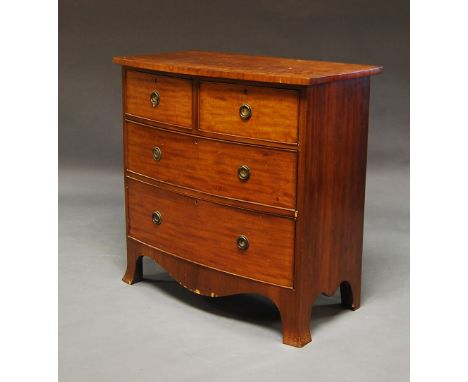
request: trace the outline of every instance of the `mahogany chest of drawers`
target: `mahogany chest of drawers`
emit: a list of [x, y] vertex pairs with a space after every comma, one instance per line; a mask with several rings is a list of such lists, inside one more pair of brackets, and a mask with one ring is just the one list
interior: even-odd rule
[[370, 75], [380, 73], [382, 67], [219, 53], [189, 51], [140, 56], [115, 57], [114, 62], [122, 66], [125, 189], [127, 244], [127, 269], [123, 280], [130, 284], [142, 280], [142, 256], [152, 257], [183, 286], [198, 294], [214, 297], [240, 293], [256, 293], [269, 297], [279, 309], [283, 327], [283, 343], [300, 347], [311, 341], [309, 326], [314, 299], [321, 293], [331, 295], [340, 287], [343, 306], [356, 310], [360, 304], [360, 294]]

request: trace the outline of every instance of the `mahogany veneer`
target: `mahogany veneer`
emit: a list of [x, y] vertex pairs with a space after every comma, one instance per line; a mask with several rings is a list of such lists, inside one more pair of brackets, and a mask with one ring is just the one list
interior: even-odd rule
[[[259, 148], [253, 149], [249, 146], [198, 137], [191, 135], [166, 131], [126, 121], [125, 130], [127, 141], [127, 169], [135, 173], [142, 174], [157, 180], [215, 195], [291, 209], [295, 209], [296, 179], [296, 168], [297, 156], [296, 152], [265, 148]], [[238, 179], [237, 169], [246, 162], [252, 173], [248, 181], [242, 182]], [[163, 152], [163, 157], [157, 165], [150, 154], [155, 145], [161, 148]]]
[[[134, 71], [129, 71], [127, 75], [126, 98], [126, 114], [152, 119], [156, 121], [190, 129], [192, 125], [192, 81], [190, 80], [177, 78]], [[157, 108], [148, 108], [148, 95], [157, 87], [158, 91], [164, 94]]]
[[382, 67], [219, 53], [190, 51], [142, 56], [115, 57], [113, 62], [122, 65], [127, 246], [127, 269], [123, 280], [130, 284], [142, 280], [142, 256], [150, 256], [169, 272], [180, 284], [196, 293], [214, 297], [240, 293], [259, 293], [272, 299], [280, 311], [285, 344], [301, 347], [311, 340], [310, 321], [313, 302], [320, 293], [331, 295], [340, 287], [343, 306], [353, 309], [360, 307], [362, 250], [370, 76], [382, 72]]
[[[236, 85], [232, 84], [203, 81], [200, 85], [199, 96], [199, 130], [204, 131], [210, 131], [227, 135], [241, 136], [286, 143], [297, 143], [297, 137], [299, 106], [298, 91], [257, 86]], [[247, 102], [256, 109], [247, 123], [239, 117], [239, 106]]]

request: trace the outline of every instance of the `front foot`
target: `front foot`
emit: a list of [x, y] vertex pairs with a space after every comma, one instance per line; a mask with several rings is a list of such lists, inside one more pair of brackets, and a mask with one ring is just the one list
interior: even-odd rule
[[307, 344], [312, 341], [309, 325], [290, 325], [287, 328], [283, 322], [283, 344], [284, 344], [300, 348], [304, 347]]
[[143, 277], [143, 268], [142, 261], [143, 257], [137, 253], [133, 245], [129, 241], [127, 244], [127, 268], [122, 280], [127, 284], [131, 285], [137, 282], [142, 281]]
[[300, 304], [296, 301], [287, 299], [279, 308], [282, 322], [283, 340], [284, 344], [301, 348], [311, 341], [311, 336], [310, 325], [312, 306], [312, 302]]

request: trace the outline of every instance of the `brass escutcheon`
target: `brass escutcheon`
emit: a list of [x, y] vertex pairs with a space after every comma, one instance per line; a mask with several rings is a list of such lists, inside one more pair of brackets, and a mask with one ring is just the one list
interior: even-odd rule
[[246, 251], [249, 247], [249, 242], [248, 238], [244, 235], [241, 235], [237, 238], [236, 243], [239, 250]]
[[245, 121], [250, 119], [252, 115], [252, 107], [247, 103], [245, 103], [240, 106], [239, 111], [240, 118]]
[[152, 220], [154, 224], [159, 225], [162, 223], [162, 216], [160, 212], [158, 211], [156, 211], [152, 213]]
[[153, 151], [153, 159], [156, 161], [160, 161], [162, 157], [162, 150], [158, 147], [154, 147], [152, 151]]
[[239, 179], [243, 181], [247, 181], [250, 178], [251, 172], [250, 168], [246, 165], [243, 165], [239, 167], [237, 172], [238, 174]]
[[151, 93], [150, 97], [150, 101], [152, 105], [153, 108], [157, 107], [159, 105], [160, 101], [160, 95], [158, 91], [156, 90], [155, 90]]

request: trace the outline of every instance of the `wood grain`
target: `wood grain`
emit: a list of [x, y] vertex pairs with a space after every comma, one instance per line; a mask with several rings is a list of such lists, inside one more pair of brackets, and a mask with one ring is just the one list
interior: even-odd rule
[[[127, 169], [140, 174], [175, 185], [179, 185], [214, 195], [218, 195], [250, 202], [291, 209], [295, 209], [296, 175], [297, 153], [289, 151], [261, 148], [254, 148], [244, 145], [203, 138], [175, 132], [171, 132], [135, 123], [127, 122], [125, 133], [127, 137]], [[238, 176], [237, 171], [241, 165], [247, 165], [251, 171], [251, 177], [246, 181], [241, 181]], [[162, 157], [160, 161], [155, 161], [152, 156], [152, 149], [157, 146], [162, 150]]]
[[177, 126], [162, 123], [130, 114], [126, 114], [124, 117], [125, 121], [134, 122], [167, 130], [190, 133], [196, 136], [218, 139], [218, 140], [229, 141], [239, 143], [243, 143], [252, 147], [268, 147], [288, 150], [293, 151], [297, 150], [298, 143], [290, 143], [262, 140], [261, 140], [244, 136], [238, 136], [216, 133], [218, 132], [204, 131], [198, 130], [198, 125], [194, 124], [191, 131], [187, 129], [182, 129]]
[[[238, 85], [205, 81], [200, 83], [199, 112], [200, 130], [214, 132], [234, 136], [240, 136], [258, 139], [288, 143], [297, 143], [298, 117], [298, 92], [295, 90], [277, 89], [265, 87]], [[252, 117], [247, 120], [242, 120], [239, 115], [239, 107], [245, 103], [249, 104], [252, 108]]]
[[[191, 128], [192, 124], [192, 81], [190, 80], [158, 75], [129, 70], [126, 75], [126, 106], [125, 113], [150, 119], [159, 122], [174, 125], [178, 127]], [[156, 89], [160, 95], [160, 103], [157, 107], [153, 107], [150, 102], [150, 95]]]
[[113, 58], [114, 63], [127, 67], [139, 68], [156, 71], [213, 78], [223, 78], [295, 85], [308, 85], [368, 76], [383, 72], [382, 66], [363, 65], [331, 62], [284, 58], [247, 55], [220, 52], [182, 51], [180, 52], [171, 52], [134, 56], [118, 56]]
[[146, 183], [183, 195], [214, 203], [250, 211], [263, 213], [275, 216], [295, 218], [297, 217], [297, 210], [285, 208], [276, 207], [258, 203], [250, 202], [238, 199], [231, 198], [219, 195], [215, 195], [203, 192], [202, 191], [165, 182], [128, 170], [125, 171], [125, 176]]
[[[292, 286], [295, 222], [291, 219], [263, 215], [222, 206], [179, 195], [150, 185], [127, 178], [129, 213], [129, 236], [139, 240], [167, 253], [222, 271], [261, 281], [284, 286]], [[239, 235], [246, 235], [251, 245], [245, 252], [237, 248], [236, 240]], [[162, 223], [156, 226], [152, 221], [152, 213], [157, 210], [162, 214]]]

